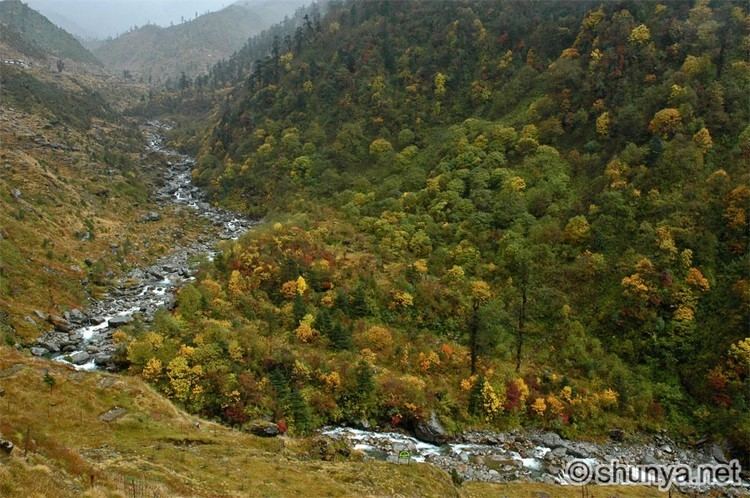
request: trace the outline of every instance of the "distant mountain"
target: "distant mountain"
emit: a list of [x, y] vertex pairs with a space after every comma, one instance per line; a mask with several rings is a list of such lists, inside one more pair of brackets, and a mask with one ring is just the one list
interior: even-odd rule
[[15, 49], [32, 57], [38, 57], [45, 55], [69, 59], [79, 62], [101, 64], [89, 51], [85, 49], [77, 39], [67, 32], [54, 24], [47, 18], [18, 0], [0, 1], [0, 24], [2, 24], [3, 38], [12, 44]]
[[150, 24], [124, 34], [97, 47], [94, 52], [99, 59], [109, 66], [119, 71], [128, 71], [134, 76], [155, 83], [178, 78], [183, 72], [190, 77], [206, 72], [210, 66], [227, 57], [244, 45], [248, 38], [282, 19], [286, 13], [292, 13], [299, 1], [283, 1], [258, 4], [243, 3], [231, 5], [219, 11], [202, 15], [188, 22], [165, 28]]
[[52, 22], [72, 35], [82, 42], [87, 49], [88, 49], [84, 41], [98, 38], [95, 33], [89, 30], [84, 27], [78, 22], [65, 15], [64, 15], [57, 11], [46, 11], [39, 9], [35, 9], [47, 17]]

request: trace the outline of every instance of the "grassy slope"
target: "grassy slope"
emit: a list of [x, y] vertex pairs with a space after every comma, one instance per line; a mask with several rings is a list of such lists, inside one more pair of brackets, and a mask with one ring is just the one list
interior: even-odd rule
[[[58, 312], [84, 304], [86, 295], [81, 281], [87, 278], [95, 285], [109, 271], [117, 273], [130, 265], [155, 258], [167, 252], [176, 232], [184, 232], [185, 238], [191, 238], [204, 227], [188, 213], [162, 209], [162, 220], [156, 223], [140, 224], [139, 219], [147, 211], [159, 209], [148, 195], [158, 174], [153, 162], [141, 156], [143, 142], [138, 133], [127, 124], [105, 121], [91, 107], [75, 105], [92, 94], [109, 93], [107, 101], [133, 99], [134, 88], [118, 89], [97, 74], [65, 71], [61, 74], [36, 66], [30, 69], [13, 70], [46, 92], [24, 93], [23, 86], [3, 88], [3, 106], [0, 110], [0, 273], [0, 332], [6, 341], [32, 338], [45, 328], [23, 319], [35, 309]], [[80, 240], [77, 234], [93, 228], [93, 240]], [[68, 149], [54, 149], [44, 143], [60, 144]], [[87, 258], [96, 264], [90, 269], [84, 262]], [[3, 69], [4, 78], [12, 70]]]
[[54, 56], [92, 64], [99, 64], [96, 58], [87, 50], [70, 34], [53, 24], [45, 17], [17, 0], [0, 1], [0, 22], [7, 24], [20, 33], [25, 43], [30, 44]]
[[[8, 348], [0, 348], [0, 387], [6, 392], [0, 402], [3, 414], [0, 424], [0, 437], [12, 440], [17, 445], [11, 458], [0, 457], [0, 495], [9, 497], [122, 496], [126, 479], [137, 479], [136, 485], [149, 491], [148, 496], [292, 496], [495, 496], [538, 497], [542, 491], [556, 497], [581, 496], [580, 488], [529, 484], [493, 485], [469, 482], [456, 489], [445, 472], [426, 464], [397, 465], [361, 460], [357, 455], [341, 461], [324, 461], [314, 455], [312, 441], [283, 438], [261, 439], [206, 421], [200, 421], [177, 408], [137, 378], [95, 373], [79, 373], [65, 366], [27, 357]], [[589, 491], [593, 497], [660, 496], [656, 490], [603, 488]], [[98, 417], [116, 406], [126, 409], [126, 415], [108, 423]], [[44, 381], [45, 371], [55, 380], [52, 388]]]

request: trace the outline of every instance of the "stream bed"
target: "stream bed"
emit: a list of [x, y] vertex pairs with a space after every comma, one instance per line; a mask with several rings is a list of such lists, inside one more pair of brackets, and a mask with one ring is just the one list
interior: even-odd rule
[[[709, 443], [688, 447], [678, 444], [663, 433], [643, 437], [637, 442], [610, 441], [598, 443], [567, 440], [552, 432], [519, 431], [503, 433], [483, 432], [466, 432], [441, 443], [423, 441], [401, 432], [368, 430], [345, 427], [329, 427], [321, 431], [321, 436], [345, 441], [352, 450], [363, 452], [365, 458], [391, 462], [395, 464], [428, 463], [435, 465], [464, 480], [504, 483], [522, 481], [564, 485], [578, 484], [566, 471], [570, 461], [581, 461], [591, 468], [617, 461], [647, 481], [657, 485], [644, 473], [643, 466], [665, 466], [681, 464], [694, 468], [700, 465], [727, 464], [728, 460], [720, 446]], [[745, 472], [737, 485], [722, 488], [722, 496], [750, 496], [750, 476]], [[707, 492], [712, 486], [678, 482], [676, 486], [685, 492]]]
[[[171, 252], [151, 265], [134, 269], [119, 278], [105, 297], [90, 303], [86, 310], [73, 310], [60, 317], [37, 312], [37, 317], [51, 323], [55, 328], [44, 334], [31, 349], [33, 355], [50, 357], [57, 361], [70, 363], [78, 370], [115, 369], [112, 359], [115, 351], [112, 335], [117, 328], [132, 322], [137, 314], [143, 321], [150, 322], [158, 308], [174, 308], [176, 290], [194, 278], [191, 260], [201, 255], [213, 257], [216, 244], [221, 240], [236, 239], [258, 222], [211, 205], [201, 190], [192, 183], [191, 171], [195, 163], [194, 158], [167, 147], [163, 138], [168, 126], [158, 122], [149, 122], [144, 128], [147, 154], [159, 154], [168, 166], [163, 173], [163, 183], [156, 193], [157, 202], [163, 205], [174, 204], [190, 208], [213, 225], [212, 233], [202, 235], [199, 240], [188, 244], [176, 243]], [[153, 212], [144, 216], [143, 223], [158, 219], [158, 213]]]

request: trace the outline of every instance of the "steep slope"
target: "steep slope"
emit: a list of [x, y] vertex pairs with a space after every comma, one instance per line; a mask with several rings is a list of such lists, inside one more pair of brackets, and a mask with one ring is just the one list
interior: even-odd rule
[[71, 35], [51, 22], [46, 18], [19, 0], [2, 0], [0, 4], [0, 23], [4, 24], [19, 35], [24, 44], [35, 47], [39, 50], [52, 56], [59, 58], [70, 59], [77, 62], [95, 64], [99, 64], [98, 60], [89, 52]]
[[179, 25], [167, 27], [147, 25], [105, 42], [95, 50], [96, 55], [109, 66], [120, 71], [129, 71], [133, 76], [155, 84], [165, 82], [169, 79], [176, 84], [182, 73], [191, 78], [206, 72], [210, 66], [227, 57], [242, 46], [249, 37], [279, 20], [286, 8], [293, 12], [295, 2], [283, 2], [279, 5], [270, 2], [265, 4], [234, 4], [216, 12], [205, 14]]
[[[230, 246], [185, 294], [172, 322], [153, 328], [169, 347], [149, 349], [150, 342], [135, 336], [128, 351], [134, 370], [143, 370], [151, 359], [212, 368], [191, 380], [205, 394], [193, 410], [241, 421], [249, 412], [288, 417], [299, 430], [341, 420], [412, 427], [436, 414], [450, 427], [545, 427], [576, 436], [604, 436], [612, 426], [635, 432], [667, 428], [689, 440], [707, 433], [732, 439], [737, 456], [750, 458], [749, 366], [748, 225], [750, 129], [745, 89], [750, 81], [746, 52], [749, 20], [746, 6], [732, 2], [684, 4], [553, 2], [381, 2], [336, 3], [322, 20], [308, 18], [286, 44], [282, 39], [217, 109], [218, 121], [205, 141], [194, 177], [226, 204], [277, 217], [278, 222]], [[152, 380], [169, 394], [171, 379], [163, 372]], [[236, 385], [240, 398], [223, 395], [225, 385]]]
[[[184, 213], [162, 208], [149, 196], [160, 170], [159, 160], [143, 156], [143, 138], [134, 123], [121, 120], [116, 109], [133, 101], [144, 90], [132, 85], [126, 86], [104, 74], [97, 66], [67, 58], [58, 66], [59, 57], [47, 51], [19, 31], [3, 29], [0, 38], [0, 258], [0, 340], [6, 344], [22, 344], [47, 331], [50, 325], [36, 315], [34, 311], [57, 314], [86, 305], [88, 298], [105, 290], [111, 277], [135, 263], [155, 259], [168, 249], [163, 243], [164, 234], [172, 235], [176, 227], [185, 225], [184, 235], [188, 241], [203, 225]], [[161, 211], [161, 220], [143, 224], [140, 219], [150, 211]], [[37, 19], [39, 15], [26, 13], [24, 18]]]

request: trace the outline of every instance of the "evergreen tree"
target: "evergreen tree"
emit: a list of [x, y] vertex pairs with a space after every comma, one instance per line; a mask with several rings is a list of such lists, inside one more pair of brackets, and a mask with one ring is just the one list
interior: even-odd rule
[[361, 318], [369, 315], [369, 308], [366, 299], [366, 291], [364, 285], [360, 284], [355, 287], [355, 288], [350, 297], [349, 314], [354, 318]]
[[340, 321], [336, 321], [333, 326], [329, 335], [333, 349], [340, 350], [350, 349], [352, 345], [352, 333], [350, 328], [342, 325]]
[[295, 322], [298, 323], [303, 319], [307, 312], [307, 307], [301, 294], [296, 294], [293, 305], [293, 310]]

